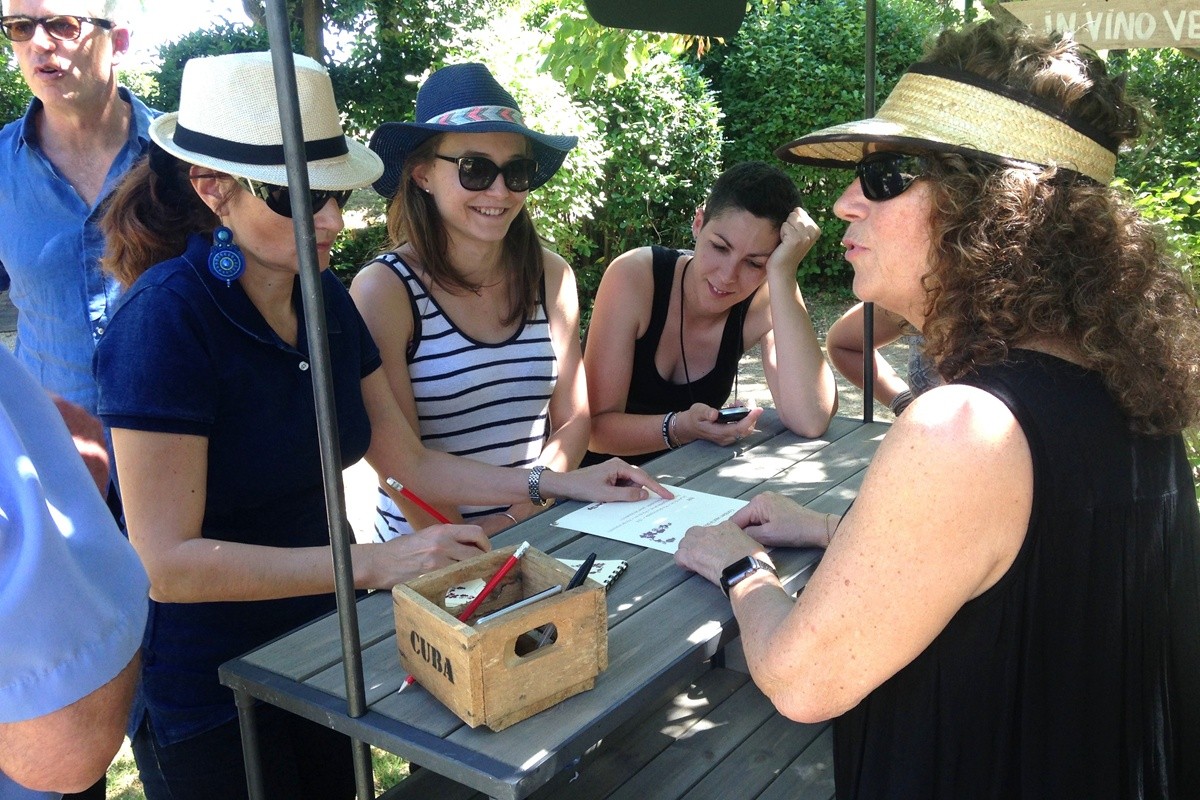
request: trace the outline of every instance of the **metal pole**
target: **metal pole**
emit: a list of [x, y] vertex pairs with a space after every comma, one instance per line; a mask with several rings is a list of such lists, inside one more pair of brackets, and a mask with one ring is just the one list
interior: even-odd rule
[[[876, 37], [877, 25], [876, 0], [866, 0], [865, 9], [865, 117], [873, 117], [875, 112]], [[873, 422], [874, 382], [875, 377], [874, 364], [874, 304], [869, 302], [864, 304], [864, 355], [863, 422], [868, 423]]]
[[[285, 0], [267, 0], [265, 7], [279, 109], [291, 202], [313, 387], [329, 527], [330, 531], [349, 717], [360, 717], [367, 711], [361, 661], [360, 644], [350, 550], [351, 538], [346, 519], [339, 436], [333, 390], [324, 301], [317, 256], [304, 141]], [[374, 800], [373, 778], [368, 748], [356, 739], [352, 744], [356, 785], [359, 800]]]

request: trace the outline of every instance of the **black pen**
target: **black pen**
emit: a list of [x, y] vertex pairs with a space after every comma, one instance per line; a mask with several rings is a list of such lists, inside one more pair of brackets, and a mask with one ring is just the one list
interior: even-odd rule
[[596, 559], [597, 555], [594, 551], [586, 558], [571, 579], [566, 588], [567, 591], [578, 587], [586, 580]]
[[[596, 559], [597, 555], [594, 551], [586, 558], [567, 584], [566, 591], [579, 587], [587, 578]], [[555, 629], [552, 623], [546, 627], [542, 633], [536, 645], [535, 650], [547, 644]]]

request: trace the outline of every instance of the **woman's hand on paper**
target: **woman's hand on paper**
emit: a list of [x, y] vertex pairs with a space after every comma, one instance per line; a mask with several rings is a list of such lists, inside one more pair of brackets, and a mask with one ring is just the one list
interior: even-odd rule
[[785, 497], [773, 492], [763, 492], [755, 497], [731, 517], [730, 521], [744, 531], [747, 536], [768, 547], [787, 546], [791, 547], [806, 546], [824, 546], [826, 542], [825, 514], [808, 509]]
[[649, 498], [652, 493], [666, 499], [671, 499], [673, 494], [642, 469], [631, 465], [616, 457], [599, 464], [565, 473], [547, 471], [542, 472], [541, 481], [542, 495], [546, 497], [568, 498], [591, 502], [637, 501]]

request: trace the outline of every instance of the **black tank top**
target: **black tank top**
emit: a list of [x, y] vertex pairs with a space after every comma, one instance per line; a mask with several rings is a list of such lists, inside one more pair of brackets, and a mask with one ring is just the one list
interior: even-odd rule
[[[690, 384], [679, 384], [668, 381], [660, 375], [655, 364], [655, 356], [664, 331], [673, 286], [675, 266], [682, 253], [677, 250], [652, 245], [652, 264], [654, 288], [650, 320], [643, 336], [636, 340], [630, 382], [625, 411], [631, 414], [664, 414], [670, 411], [683, 411], [697, 401], [716, 408], [725, 404], [731, 393], [743, 349], [742, 332], [746, 313], [754, 294], [734, 306], [727, 317], [715, 365], [706, 375], [693, 379]], [[653, 453], [621, 457], [629, 463], [641, 464], [665, 451], [661, 450]], [[585, 466], [605, 460], [611, 456], [588, 451], [583, 462]]]
[[1181, 436], [1153, 438], [1133, 434], [1097, 375], [1050, 356], [1015, 350], [1009, 363], [983, 368], [962, 382], [987, 390], [1011, 408], [1028, 440], [1033, 462], [1034, 490], [1029, 530], [1014, 565], [996, 585], [964, 606], [923, 653], [834, 723], [837, 798], [943, 798], [947, 800], [1200, 798], [1200, 514]]

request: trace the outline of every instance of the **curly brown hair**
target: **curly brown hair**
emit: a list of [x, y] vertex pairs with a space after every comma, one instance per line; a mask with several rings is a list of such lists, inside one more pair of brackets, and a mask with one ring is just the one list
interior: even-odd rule
[[[926, 154], [932, 195], [931, 270], [923, 279], [928, 292], [925, 323], [926, 351], [947, 381], [958, 378], [977, 366], [1004, 361], [1011, 347], [1047, 339], [1067, 348], [1088, 367], [1098, 371], [1135, 431], [1155, 435], [1173, 434], [1200, 420], [1200, 314], [1194, 289], [1152, 225], [1138, 215], [1122, 192], [1064, 169], [1008, 165], [954, 154]], [[961, 68], [1060, 104], [1071, 115], [1124, 143], [1138, 135], [1138, 111], [1124, 96], [1124, 80], [1108, 76], [1104, 63], [1091, 51], [1069, 39], [988, 23], [942, 34], [926, 60]]]

